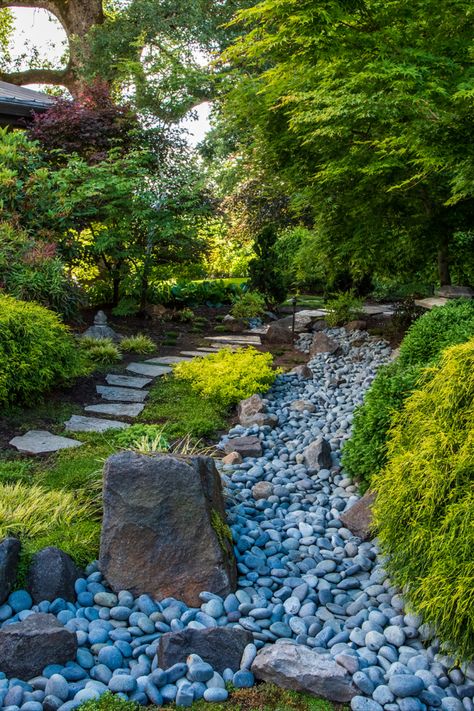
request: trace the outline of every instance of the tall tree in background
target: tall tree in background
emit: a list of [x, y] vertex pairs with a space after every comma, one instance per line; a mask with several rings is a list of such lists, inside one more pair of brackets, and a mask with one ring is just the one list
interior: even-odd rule
[[472, 5], [466, 0], [392, 0], [327, 1], [316, 4], [311, 0], [266, 0], [238, 15], [246, 32], [223, 57], [233, 67], [232, 86], [224, 103], [224, 120], [242, 132], [242, 150], [266, 164], [267, 175], [278, 174], [289, 187], [294, 209], [312, 209], [318, 242], [326, 246], [326, 253], [359, 274], [377, 270], [409, 272], [421, 263], [437, 264], [440, 284], [450, 283], [450, 252], [458, 234], [472, 230], [474, 211], [474, 125], [472, 119], [474, 91]]

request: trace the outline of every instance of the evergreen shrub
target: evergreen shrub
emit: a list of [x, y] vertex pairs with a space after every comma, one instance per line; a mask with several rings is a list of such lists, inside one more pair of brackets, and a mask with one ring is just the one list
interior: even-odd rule
[[0, 407], [15, 403], [29, 403], [37, 398], [43, 392], [58, 384], [87, 373], [88, 369], [83, 352], [78, 348], [74, 339], [57, 315], [37, 304], [17, 300], [10, 296], [0, 295]]
[[393, 417], [401, 408], [406, 397], [415, 389], [423, 372], [424, 367], [435, 364], [446, 347], [465, 342], [474, 336], [474, 300], [454, 300], [441, 307], [437, 307], [426, 313], [410, 326], [401, 345], [399, 358], [393, 363], [380, 368], [362, 404], [355, 413], [351, 438], [346, 443], [343, 451], [342, 462], [349, 474], [359, 480], [362, 490], [367, 489], [373, 476], [385, 465], [387, 454], [387, 434]]
[[268, 353], [262, 353], [253, 348], [244, 348], [234, 351], [227, 349], [223, 349], [214, 354], [201, 358], [196, 358], [191, 361], [178, 363], [174, 369], [174, 374], [177, 378], [188, 381], [193, 389], [205, 397], [212, 399], [227, 407], [237, 404], [241, 400], [259, 392], [265, 392], [273, 383], [276, 376], [280, 371], [272, 368], [272, 355]]
[[405, 596], [415, 611], [421, 614], [425, 622], [431, 624], [449, 652], [461, 659], [473, 659], [474, 652], [474, 484], [474, 338], [464, 344], [454, 346], [445, 351], [438, 366], [427, 369], [424, 384], [407, 398], [401, 412], [396, 415], [389, 437], [387, 466], [373, 479], [372, 485], [377, 494], [374, 512], [382, 550], [388, 556], [387, 567], [393, 581], [404, 589]]

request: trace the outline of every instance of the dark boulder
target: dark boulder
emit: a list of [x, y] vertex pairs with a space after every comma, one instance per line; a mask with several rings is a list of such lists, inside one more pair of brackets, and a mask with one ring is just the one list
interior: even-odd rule
[[188, 655], [192, 653], [197, 654], [217, 671], [221, 672], [226, 668], [238, 671], [245, 646], [252, 641], [252, 635], [247, 631], [240, 629], [220, 627], [203, 629], [186, 629], [182, 631], [166, 633], [160, 638], [158, 650], [158, 663], [161, 668], [166, 669], [176, 663], [185, 662]]
[[340, 517], [341, 523], [355, 535], [363, 541], [370, 539], [372, 532], [372, 506], [375, 500], [375, 493], [369, 491], [346, 511]]
[[27, 588], [36, 604], [44, 600], [52, 601], [60, 597], [68, 601], [74, 602], [76, 598], [74, 585], [76, 580], [81, 574], [71, 557], [56, 547], [46, 547], [34, 555], [28, 574]]
[[262, 445], [260, 439], [252, 435], [234, 438], [225, 443], [224, 449], [226, 453], [236, 452], [241, 455], [242, 458], [249, 457], [258, 457], [262, 456]]
[[0, 631], [0, 671], [4, 672], [7, 677], [16, 677], [27, 680], [41, 674], [45, 666], [52, 664], [64, 664], [68, 661], [75, 661], [78, 644], [76, 635], [68, 630], [51, 614], [38, 613], [28, 616], [24, 621], [4, 626]]
[[221, 481], [212, 458], [202, 456], [181, 458], [165, 455], [142, 455], [130, 451], [112, 455], [105, 464], [103, 497], [104, 509], [100, 549], [100, 568], [115, 592], [126, 588], [136, 595], [146, 593], [159, 598], [174, 596], [192, 606], [200, 604], [199, 593], [205, 590], [224, 596], [235, 588], [237, 573], [230, 532], [226, 523]]
[[19, 555], [21, 547], [20, 541], [13, 537], [4, 538], [0, 543], [0, 605], [3, 604], [8, 597], [14, 585], [16, 578]]

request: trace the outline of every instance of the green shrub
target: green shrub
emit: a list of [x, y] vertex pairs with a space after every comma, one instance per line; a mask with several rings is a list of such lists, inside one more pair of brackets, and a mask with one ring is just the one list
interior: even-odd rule
[[8, 296], [0, 295], [0, 406], [20, 402], [29, 404], [43, 392], [59, 384], [89, 372], [83, 353], [77, 346], [75, 341], [57, 315], [36, 304], [20, 301]]
[[441, 307], [435, 307], [420, 318], [408, 329], [400, 348], [400, 361], [405, 365], [417, 364], [426, 365], [439, 355], [444, 348], [465, 342], [474, 336], [474, 300], [458, 299], [449, 302]]
[[225, 406], [230, 406], [255, 393], [266, 391], [273, 383], [279, 371], [272, 369], [273, 356], [269, 353], [262, 353], [252, 348], [242, 348], [235, 351], [224, 349], [203, 358], [196, 358], [191, 361], [178, 363], [174, 370], [175, 377], [188, 381], [194, 389], [205, 397], [214, 399]]
[[325, 318], [330, 327], [335, 327], [359, 318], [362, 312], [362, 308], [363, 304], [362, 300], [355, 296], [353, 291], [338, 293], [334, 298], [327, 300], [326, 305], [327, 313]]
[[195, 316], [194, 312], [189, 308], [184, 308], [176, 312], [176, 319], [181, 322], [190, 322], [194, 320]]
[[355, 411], [352, 434], [351, 438], [344, 445], [342, 461], [344, 467], [359, 480], [361, 490], [365, 491], [369, 486], [372, 476], [382, 468], [386, 461], [386, 439], [393, 415], [402, 407], [404, 399], [414, 388], [420, 375], [421, 368], [414, 366], [405, 368], [397, 361], [380, 368], [372, 385], [365, 397], [364, 404]]
[[235, 299], [231, 309], [231, 315], [237, 318], [247, 319], [261, 316], [264, 312], [266, 307], [263, 295], [256, 291], [252, 291], [243, 294]]
[[409, 602], [423, 617], [424, 621], [433, 625], [437, 634], [451, 652], [462, 659], [472, 659], [474, 655], [474, 497], [474, 338], [467, 343], [449, 348], [443, 355], [439, 365], [428, 370], [424, 385], [406, 400], [403, 409], [395, 419], [388, 445], [388, 463], [372, 483], [376, 492], [375, 519], [383, 552], [388, 555], [387, 568], [394, 582], [402, 587]]
[[459, 343], [465, 342], [474, 336], [474, 302], [463, 300], [456, 300], [441, 307], [437, 307], [426, 313], [413, 323], [409, 329], [400, 347], [400, 356], [397, 361], [380, 369], [365, 397], [363, 405], [356, 410], [351, 437], [346, 443], [343, 450], [342, 463], [350, 475], [358, 479], [363, 491], [369, 486], [371, 479], [385, 464], [387, 434], [393, 417], [401, 408], [405, 399], [415, 388], [425, 366], [435, 364], [444, 348]]
[[133, 336], [124, 338], [120, 341], [120, 347], [122, 351], [143, 354], [147, 354], [156, 350], [156, 346], [152, 339], [144, 334], [137, 334]]
[[80, 339], [80, 347], [86, 352], [88, 357], [92, 363], [102, 365], [109, 365], [120, 361], [122, 358], [121, 352], [115, 343], [110, 338], [100, 338], [98, 339], [86, 337]]

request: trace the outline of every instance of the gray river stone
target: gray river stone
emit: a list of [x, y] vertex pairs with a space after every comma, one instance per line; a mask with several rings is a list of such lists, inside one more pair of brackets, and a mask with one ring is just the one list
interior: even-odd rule
[[91, 412], [99, 414], [113, 415], [119, 417], [129, 417], [131, 418], [136, 417], [141, 413], [144, 408], [144, 404], [140, 403], [118, 403], [111, 402], [109, 403], [85, 406], [84, 409], [87, 412]]
[[163, 366], [155, 365], [148, 363], [140, 362], [133, 362], [128, 365], [127, 368], [128, 371], [141, 375], [148, 376], [152, 378], [159, 377], [172, 372], [172, 368], [168, 366]]
[[65, 428], [67, 431], [78, 432], [104, 432], [113, 429], [124, 429], [129, 427], [129, 424], [121, 421], [104, 419], [77, 415], [72, 415], [70, 419], [65, 424]]
[[122, 387], [110, 386], [99, 386], [96, 387], [97, 392], [103, 399], [113, 401], [136, 402], [144, 402], [148, 395], [149, 391], [145, 390]]

